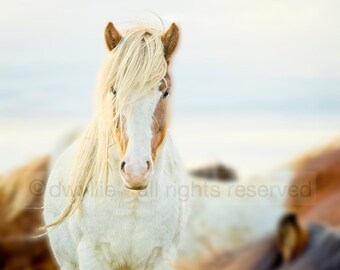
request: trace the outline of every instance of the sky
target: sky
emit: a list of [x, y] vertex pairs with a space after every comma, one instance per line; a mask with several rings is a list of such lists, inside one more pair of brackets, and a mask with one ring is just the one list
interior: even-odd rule
[[0, 8], [0, 117], [20, 118], [59, 117], [87, 117], [91, 114], [96, 77], [106, 53], [103, 32], [107, 21], [113, 21], [118, 29], [126, 27], [133, 21], [146, 21], [159, 25], [158, 15], [162, 18], [166, 26], [175, 21], [181, 29], [181, 42], [171, 67], [174, 84], [174, 112], [180, 114], [198, 115], [205, 114], [304, 114], [315, 115], [340, 113], [340, 87], [340, 18], [338, 14], [340, 2], [336, 0], [232, 0], [189, 1], [185, 0], [162, 1], [156, 0], [138, 1], [91, 1], [1, 0]]

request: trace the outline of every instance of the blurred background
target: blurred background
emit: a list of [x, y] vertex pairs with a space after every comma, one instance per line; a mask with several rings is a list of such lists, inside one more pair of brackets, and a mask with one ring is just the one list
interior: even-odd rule
[[73, 128], [83, 126], [91, 115], [96, 77], [106, 53], [103, 33], [106, 23], [111, 20], [122, 29], [129, 23], [141, 20], [160, 25], [157, 15], [162, 18], [166, 27], [172, 22], [176, 22], [181, 28], [181, 43], [171, 67], [174, 88], [171, 131], [188, 168], [211, 162], [222, 162], [235, 168], [241, 175], [268, 169], [285, 162], [309, 149], [332, 140], [338, 133], [340, 125], [340, 65], [339, 2], [335, 0], [304, 0], [218, 1], [182, 1], [176, 0], [165, 2], [150, 0], [141, 2], [133, 1], [45, 1], [1, 0], [0, 8], [0, 174], [39, 155], [51, 152], [58, 138]]
[[[61, 138], [85, 126], [92, 114], [96, 76], [107, 53], [104, 38], [104, 29], [108, 21], [113, 21], [118, 29], [124, 29], [134, 22], [145, 21], [153, 25], [162, 26], [161, 17], [165, 30], [173, 21], [179, 25], [181, 32], [180, 45], [172, 61], [171, 72], [173, 84], [171, 133], [188, 169], [204, 168], [210, 164], [224, 164], [235, 170], [223, 172], [228, 180], [235, 178], [234, 171], [242, 179], [278, 168], [306, 152], [326, 145], [338, 137], [340, 128], [340, 19], [339, 14], [340, 4], [339, 0], [211, 0], [207, 1], [197, 0], [93, 1], [0, 0], [0, 247], [0, 270], [42, 269], [57, 269], [45, 237], [33, 244], [20, 237], [34, 234], [43, 223], [41, 216], [42, 195], [48, 172], [49, 157], [34, 159], [54, 152]], [[297, 212], [307, 222], [314, 221], [339, 228], [340, 212], [336, 209], [340, 202], [340, 170], [340, 142], [339, 137], [335, 144], [318, 153], [302, 160], [295, 169], [294, 184], [303, 186], [311, 180], [305, 175], [299, 175], [299, 170], [313, 173], [312, 182], [319, 185], [315, 195], [308, 198], [315, 201], [304, 204], [297, 200], [290, 202], [281, 195], [278, 203], [271, 197], [258, 202], [256, 198], [230, 198], [224, 194], [214, 201], [204, 197], [196, 199], [186, 242], [194, 246], [205, 237], [205, 250], [213, 241], [228, 245], [231, 238], [237, 245], [249, 241], [273, 231], [285, 207], [291, 209], [297, 201]], [[283, 227], [287, 225], [300, 232], [294, 217], [288, 216], [283, 223]], [[306, 258], [323, 262], [318, 256], [311, 255]], [[338, 250], [321, 256], [327, 259]], [[192, 228], [204, 230], [199, 236]], [[232, 269], [261, 269], [237, 267]], [[38, 188], [34, 185], [36, 180], [40, 181]], [[219, 250], [227, 250], [222, 244]], [[338, 236], [330, 239], [340, 241]], [[294, 269], [312, 269], [302, 267]]]

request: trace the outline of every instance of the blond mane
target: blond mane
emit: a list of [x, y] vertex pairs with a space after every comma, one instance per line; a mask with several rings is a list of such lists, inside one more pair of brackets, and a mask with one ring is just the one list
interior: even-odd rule
[[[121, 129], [123, 124], [122, 114], [128, 114], [139, 99], [149, 94], [159, 85], [166, 75], [167, 67], [161, 37], [162, 31], [141, 25], [124, 32], [122, 40], [118, 43], [117, 47], [110, 52], [99, 75], [96, 92], [97, 92], [95, 111], [92, 120], [83, 134], [79, 146], [78, 152], [73, 165], [70, 175], [71, 191], [67, 205], [63, 212], [54, 222], [44, 228], [54, 228], [63, 222], [81, 206], [83, 198], [91, 183], [96, 187], [103, 184], [107, 185], [109, 172], [112, 165], [112, 157], [110, 160], [110, 146], [115, 144], [114, 135], [115, 129]], [[113, 88], [116, 94], [111, 93]]]

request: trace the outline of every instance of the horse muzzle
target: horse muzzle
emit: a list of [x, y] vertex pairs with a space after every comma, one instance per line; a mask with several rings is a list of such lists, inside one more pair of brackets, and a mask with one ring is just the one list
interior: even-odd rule
[[153, 170], [153, 165], [152, 161], [146, 160], [148, 161], [140, 162], [135, 162], [123, 161], [121, 162], [120, 173], [123, 179], [124, 185], [128, 190], [139, 191], [145, 190], [147, 188], [148, 184], [148, 179], [150, 176]]

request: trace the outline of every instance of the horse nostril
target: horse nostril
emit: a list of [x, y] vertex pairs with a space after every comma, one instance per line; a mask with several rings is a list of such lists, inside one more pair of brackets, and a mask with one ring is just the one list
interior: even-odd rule
[[122, 162], [121, 163], [121, 168], [120, 166], [122, 172], [123, 170], [124, 172], [124, 169], [126, 162], [124, 161]]
[[146, 161], [147, 165], [147, 170], [149, 171], [151, 167], [151, 162], [150, 161]]

